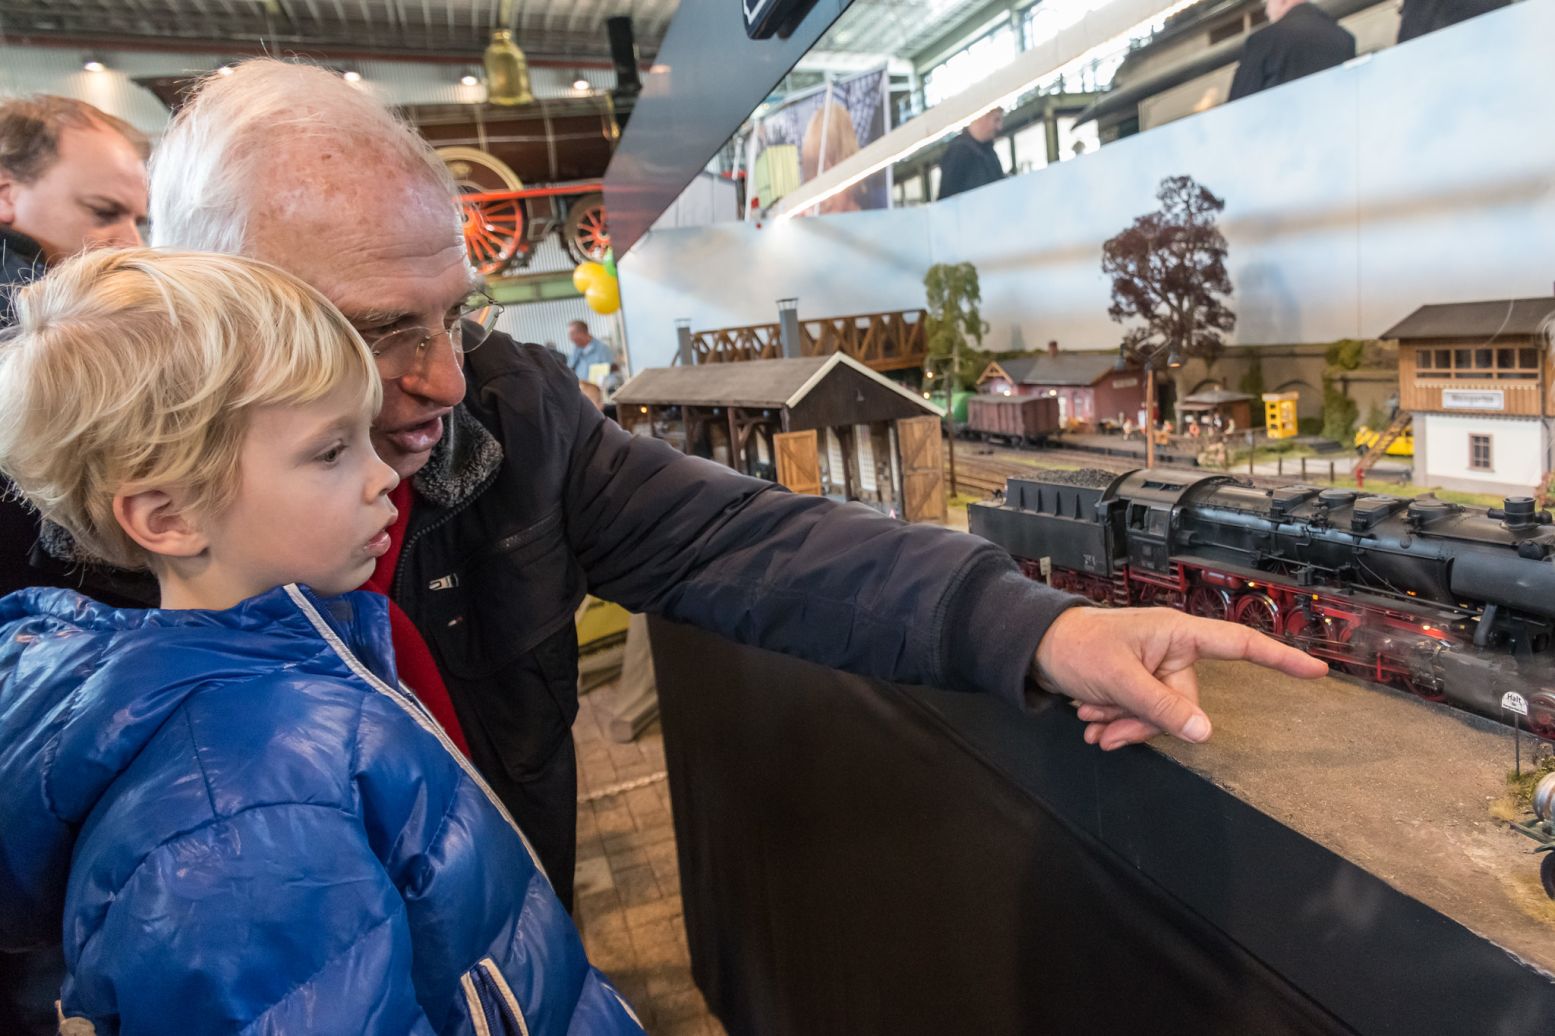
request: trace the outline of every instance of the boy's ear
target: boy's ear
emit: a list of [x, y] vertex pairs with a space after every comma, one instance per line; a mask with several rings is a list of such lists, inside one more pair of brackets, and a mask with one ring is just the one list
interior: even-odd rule
[[199, 523], [194, 521], [175, 496], [163, 490], [148, 489], [143, 491], [117, 494], [113, 502], [114, 515], [126, 534], [144, 549], [155, 555], [170, 557], [195, 557], [207, 548], [209, 541]]

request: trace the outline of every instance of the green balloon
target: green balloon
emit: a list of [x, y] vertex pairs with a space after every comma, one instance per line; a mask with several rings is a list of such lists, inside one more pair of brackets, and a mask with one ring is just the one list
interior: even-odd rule
[[603, 261], [604, 268], [609, 275], [614, 278], [618, 278], [618, 274], [616, 264], [611, 254], [607, 251], [606, 255]]

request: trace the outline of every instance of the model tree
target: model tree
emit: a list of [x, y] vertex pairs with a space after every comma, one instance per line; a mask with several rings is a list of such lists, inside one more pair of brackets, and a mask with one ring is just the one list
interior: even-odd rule
[[1200, 358], [1210, 367], [1224, 350], [1224, 334], [1235, 327], [1235, 315], [1221, 299], [1233, 293], [1226, 266], [1227, 246], [1216, 220], [1225, 202], [1187, 175], [1162, 179], [1156, 195], [1161, 208], [1136, 218], [1127, 229], [1104, 243], [1102, 269], [1113, 280], [1109, 314], [1116, 323], [1141, 322], [1127, 330], [1120, 345], [1120, 359], [1146, 368], [1151, 383], [1148, 419], [1154, 423], [1153, 372], [1158, 369], [1180, 367], [1185, 358]]
[[955, 434], [955, 392], [974, 381], [978, 371], [978, 354], [967, 347], [969, 338], [980, 347], [987, 327], [980, 315], [980, 287], [976, 267], [972, 263], [934, 264], [927, 271], [924, 282], [926, 291], [925, 340], [925, 380], [942, 379], [950, 446], [949, 473], [952, 492], [956, 491], [954, 444]]

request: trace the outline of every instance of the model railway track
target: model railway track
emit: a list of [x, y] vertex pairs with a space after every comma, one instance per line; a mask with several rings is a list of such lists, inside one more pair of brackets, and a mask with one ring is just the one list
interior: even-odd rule
[[[1039, 452], [1015, 450], [999, 447], [990, 448], [982, 444], [957, 442], [956, 451], [956, 487], [963, 493], [985, 492], [990, 495], [1003, 491], [1008, 477], [1038, 478], [1045, 470], [1096, 469], [1121, 473], [1145, 467], [1143, 458], [1102, 455], [1088, 451], [1045, 449]], [[1225, 474], [1259, 488], [1278, 488], [1299, 482], [1299, 476], [1293, 471], [1283, 476], [1250, 475], [1244, 470], [1217, 471], [1203, 468], [1203, 474]], [[1323, 485], [1327, 482], [1314, 473], [1309, 484]], [[1387, 493], [1386, 483], [1378, 482], [1377, 492]]]

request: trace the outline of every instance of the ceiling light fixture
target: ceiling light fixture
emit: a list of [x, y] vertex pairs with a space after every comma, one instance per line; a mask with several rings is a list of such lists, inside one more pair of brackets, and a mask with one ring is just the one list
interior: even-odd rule
[[590, 90], [592, 84], [580, 74], [574, 80], [572, 84], [573, 89], [577, 91], [582, 92]]
[[230, 64], [223, 64], [217, 68], [218, 74], [225, 77], [233, 74], [234, 70], [233, 66]]
[[359, 71], [352, 69], [348, 69], [342, 74], [345, 81], [353, 83], [361, 81], [362, 75]]
[[475, 75], [471, 73], [466, 73], [459, 78], [460, 84], [467, 87], [473, 87], [479, 85], [479, 78]]
[[88, 57], [83, 63], [83, 69], [88, 72], [102, 72], [106, 70], [106, 64], [100, 59], [93, 57]]

